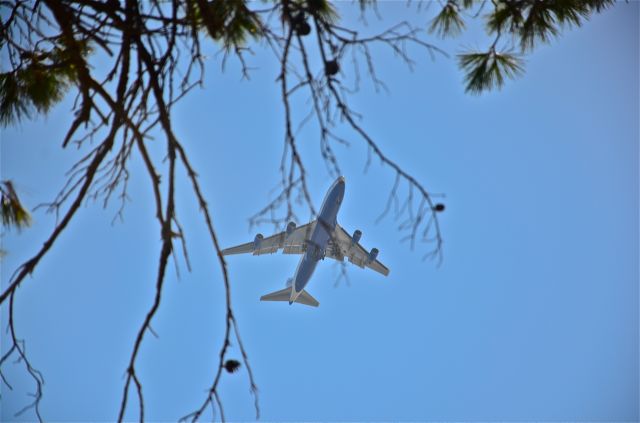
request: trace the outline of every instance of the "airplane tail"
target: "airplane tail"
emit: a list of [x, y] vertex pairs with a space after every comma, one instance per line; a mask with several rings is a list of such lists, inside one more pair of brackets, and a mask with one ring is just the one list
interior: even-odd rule
[[[283, 289], [264, 295], [259, 299], [262, 301], [290, 301], [292, 287], [288, 287]], [[298, 303], [315, 307], [319, 307], [319, 302], [313, 298], [310, 294], [303, 290], [296, 299], [295, 302]]]

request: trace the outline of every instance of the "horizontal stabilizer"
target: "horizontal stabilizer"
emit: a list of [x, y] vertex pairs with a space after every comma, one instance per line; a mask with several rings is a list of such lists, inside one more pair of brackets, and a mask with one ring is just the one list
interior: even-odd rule
[[304, 289], [297, 298], [295, 302], [310, 306], [317, 307], [319, 306], [319, 302], [314, 298], [307, 292]]
[[[270, 293], [265, 295], [260, 298], [261, 301], [290, 301], [292, 287], [288, 287], [281, 290]], [[315, 307], [319, 307], [319, 302], [313, 298], [310, 294], [303, 290], [296, 299], [295, 303], [298, 303]]]
[[291, 294], [291, 287], [287, 287], [283, 289], [278, 291], [277, 291], [264, 295], [259, 299], [262, 301], [289, 301]]

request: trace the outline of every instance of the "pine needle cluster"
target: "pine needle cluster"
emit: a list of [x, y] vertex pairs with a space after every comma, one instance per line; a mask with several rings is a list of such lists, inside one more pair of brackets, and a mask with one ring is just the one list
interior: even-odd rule
[[[502, 87], [507, 79], [512, 79], [524, 73], [524, 55], [530, 52], [540, 43], [547, 43], [560, 34], [562, 29], [581, 25], [594, 13], [600, 12], [614, 4], [615, 0], [492, 0], [493, 9], [484, 14], [485, 27], [490, 36], [494, 37], [494, 41], [486, 51], [466, 51], [458, 55], [458, 62], [465, 75], [467, 93], [476, 94]], [[477, 17], [488, 3], [483, 1], [480, 5], [470, 0], [448, 0], [429, 26], [429, 31], [443, 37], [457, 36], [465, 27], [464, 17]], [[497, 51], [499, 41], [504, 41], [505, 47]]]

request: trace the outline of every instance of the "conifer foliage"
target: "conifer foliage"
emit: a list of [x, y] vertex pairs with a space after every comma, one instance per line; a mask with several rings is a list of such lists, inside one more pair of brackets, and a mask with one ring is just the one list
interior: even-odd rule
[[[442, 37], [458, 35], [465, 27], [464, 18], [471, 19], [482, 15], [487, 32], [495, 38], [487, 51], [469, 51], [458, 55], [459, 65], [465, 73], [466, 91], [475, 94], [503, 86], [506, 79], [511, 79], [523, 73], [524, 69], [523, 55], [532, 50], [540, 42], [549, 42], [564, 28], [579, 26], [593, 14], [613, 5], [616, 0], [499, 0], [476, 2], [469, 0], [448, 0], [431, 23], [430, 32], [436, 33]], [[506, 45], [503, 49], [497, 50], [499, 44]]]
[[[376, 90], [386, 88], [375, 69], [382, 64], [376, 55], [383, 49], [393, 52], [397, 59], [413, 69], [416, 51], [437, 55], [445, 53], [429, 41], [429, 31], [441, 37], [456, 36], [466, 29], [468, 19], [483, 19], [493, 40], [486, 51], [466, 52], [458, 56], [468, 92], [478, 94], [499, 87], [525, 71], [522, 55], [559, 34], [563, 28], [581, 25], [588, 17], [614, 4], [614, 0], [447, 0], [436, 17], [419, 27], [399, 21], [379, 33], [363, 35], [364, 27], [341, 21], [341, 8], [354, 7], [349, 3], [338, 5], [328, 0], [72, 0], [0, 1], [0, 126], [7, 127], [48, 112], [68, 94], [73, 96], [72, 113], [65, 136], [59, 141], [63, 149], [71, 145], [79, 157], [67, 174], [67, 181], [45, 208], [57, 216], [55, 228], [0, 288], [0, 306], [8, 308], [8, 332], [1, 334], [8, 347], [0, 359], [0, 383], [12, 386], [1, 370], [10, 363], [19, 363], [36, 386], [33, 402], [23, 408], [42, 421], [40, 405], [44, 390], [44, 375], [33, 365], [15, 328], [14, 298], [22, 283], [36, 283], [25, 277], [37, 274], [38, 266], [88, 199], [100, 199], [105, 206], [115, 201], [120, 215], [127, 201], [131, 157], [141, 158], [151, 194], [161, 243], [154, 283], [155, 296], [132, 342], [131, 355], [126, 367], [118, 418], [121, 422], [130, 407], [139, 410], [139, 421], [144, 420], [143, 376], [138, 372], [138, 354], [161, 305], [166, 271], [171, 258], [190, 264], [175, 195], [176, 175], [186, 175], [202, 217], [202, 226], [211, 241], [211, 255], [219, 264], [225, 294], [218, 305], [225, 308], [224, 332], [211, 381], [198, 408], [185, 415], [184, 420], [201, 420], [205, 411], [214, 408], [217, 419], [226, 420], [219, 390], [221, 378], [245, 374], [259, 416], [257, 388], [231, 305], [231, 285], [207, 203], [207, 197], [185, 147], [173, 128], [172, 107], [182, 98], [203, 84], [204, 70], [213, 61], [206, 58], [205, 48], [218, 48], [223, 66], [229, 60], [238, 60], [243, 78], [253, 71], [247, 60], [255, 46], [267, 47], [277, 65], [278, 100], [284, 110], [282, 158], [275, 199], [251, 218], [251, 224], [272, 224], [277, 228], [296, 218], [294, 206], [302, 200], [312, 215], [316, 213], [307, 186], [307, 171], [298, 146], [297, 129], [314, 120], [322, 159], [331, 175], [342, 174], [335, 148], [355, 141], [363, 143], [368, 150], [367, 167], [374, 157], [391, 173], [394, 182], [381, 217], [391, 214], [413, 248], [416, 239], [431, 249], [423, 256], [441, 261], [443, 240], [438, 220], [445, 208], [422, 184], [393, 160], [364, 128], [360, 114], [350, 106], [350, 95], [359, 89], [361, 76], [367, 76]], [[4, 227], [26, 227], [31, 220], [10, 180], [0, 182], [0, 215]], [[356, 4], [362, 14], [378, 12], [375, 0], [359, 0]], [[149, 152], [150, 139], [165, 152], [161, 160]], [[307, 110], [291, 112], [304, 103]], [[232, 358], [231, 345], [238, 357]]]

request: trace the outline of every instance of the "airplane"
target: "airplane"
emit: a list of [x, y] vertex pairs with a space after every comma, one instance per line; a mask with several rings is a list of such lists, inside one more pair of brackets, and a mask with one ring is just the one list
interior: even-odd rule
[[345, 257], [352, 263], [362, 268], [367, 267], [385, 276], [389, 275], [389, 269], [376, 259], [380, 250], [373, 248], [368, 252], [358, 243], [363, 233], [359, 230], [355, 230], [351, 236], [337, 223], [337, 215], [343, 199], [345, 190], [345, 177], [339, 176], [329, 189], [325, 197], [318, 218], [302, 226], [296, 226], [295, 222], [289, 222], [285, 231], [276, 234], [265, 238], [260, 233], [256, 235], [253, 241], [222, 250], [222, 255], [228, 255], [250, 253], [254, 255], [271, 254], [281, 249], [284, 254], [302, 254], [294, 276], [287, 281], [285, 288], [262, 296], [260, 301], [288, 301], [289, 305], [297, 303], [315, 307], [319, 306], [319, 302], [304, 289], [309, 282], [318, 262], [326, 257], [340, 261], [344, 261]]

